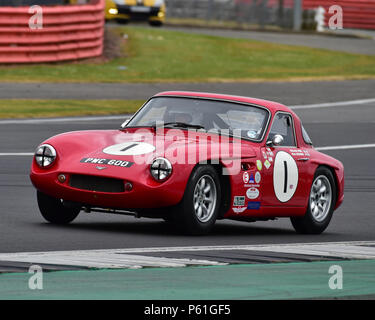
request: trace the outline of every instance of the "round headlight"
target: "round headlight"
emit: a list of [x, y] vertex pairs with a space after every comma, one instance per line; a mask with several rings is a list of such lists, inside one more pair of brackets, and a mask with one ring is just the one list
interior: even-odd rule
[[167, 179], [171, 174], [172, 172], [172, 166], [169, 160], [168, 160], [164, 158], [156, 158], [151, 165], [150, 171], [153, 178], [158, 181], [163, 181]]
[[45, 168], [51, 165], [55, 161], [56, 157], [56, 151], [52, 146], [47, 144], [42, 144], [44, 145], [39, 146], [36, 151], [35, 154], [35, 160], [39, 167], [44, 168]]

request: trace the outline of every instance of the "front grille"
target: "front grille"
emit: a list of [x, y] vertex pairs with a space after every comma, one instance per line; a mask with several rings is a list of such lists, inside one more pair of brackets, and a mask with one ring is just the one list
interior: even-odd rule
[[131, 6], [127, 5], [117, 5], [118, 13], [120, 14], [124, 14], [131, 15], [131, 19], [135, 19], [140, 18], [142, 17], [147, 18], [151, 16], [157, 16], [159, 12], [160, 8], [158, 7], [150, 7], [150, 11], [148, 12], [137, 12], [131, 11]]
[[71, 175], [69, 185], [74, 188], [91, 191], [103, 192], [112, 193], [120, 193], [125, 191], [124, 186], [124, 182], [119, 179], [100, 177], [96, 176], [80, 175]]

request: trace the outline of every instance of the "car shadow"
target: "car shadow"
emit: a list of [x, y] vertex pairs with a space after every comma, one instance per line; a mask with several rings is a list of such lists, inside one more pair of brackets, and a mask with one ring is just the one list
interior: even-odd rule
[[[171, 236], [177, 236], [186, 237], [187, 235], [181, 232], [175, 225], [159, 220], [154, 220], [149, 219], [132, 222], [127, 221], [125, 222], [74, 222], [68, 225], [56, 225], [45, 223], [43, 225], [44, 227], [70, 230], [76, 230], [88, 232], [122, 233], [138, 235]], [[291, 226], [289, 230], [288, 228], [260, 226], [253, 223], [227, 223], [220, 221], [215, 226], [211, 232], [205, 237], [211, 237], [224, 236], [229, 237], [254, 236], [269, 236], [273, 235], [284, 236], [297, 235]]]

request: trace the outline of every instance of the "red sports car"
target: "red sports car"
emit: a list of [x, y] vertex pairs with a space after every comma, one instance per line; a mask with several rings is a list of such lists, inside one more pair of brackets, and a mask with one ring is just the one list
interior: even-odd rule
[[268, 220], [278, 217], [290, 217], [296, 232], [315, 234], [323, 232], [330, 222], [333, 212], [343, 202], [344, 170], [341, 162], [315, 150], [309, 137], [297, 115], [284, 105], [274, 102], [245, 97], [193, 92], [163, 92], [149, 99], [139, 111], [117, 130], [80, 131], [61, 134], [44, 141], [36, 150], [30, 173], [31, 180], [37, 191], [37, 198], [40, 211], [44, 218], [51, 223], [65, 224], [74, 220], [81, 210], [135, 215], [139, 217], [154, 217], [173, 222], [185, 232], [192, 234], [204, 234], [209, 232], [217, 219], [232, 219], [246, 221]]

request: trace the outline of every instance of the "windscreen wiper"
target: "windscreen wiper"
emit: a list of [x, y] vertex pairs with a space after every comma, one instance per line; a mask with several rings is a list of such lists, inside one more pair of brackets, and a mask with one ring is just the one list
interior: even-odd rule
[[190, 128], [201, 129], [205, 129], [205, 127], [201, 125], [192, 124], [181, 122], [168, 122], [163, 124], [164, 127], [169, 126], [179, 127], [184, 128]]

